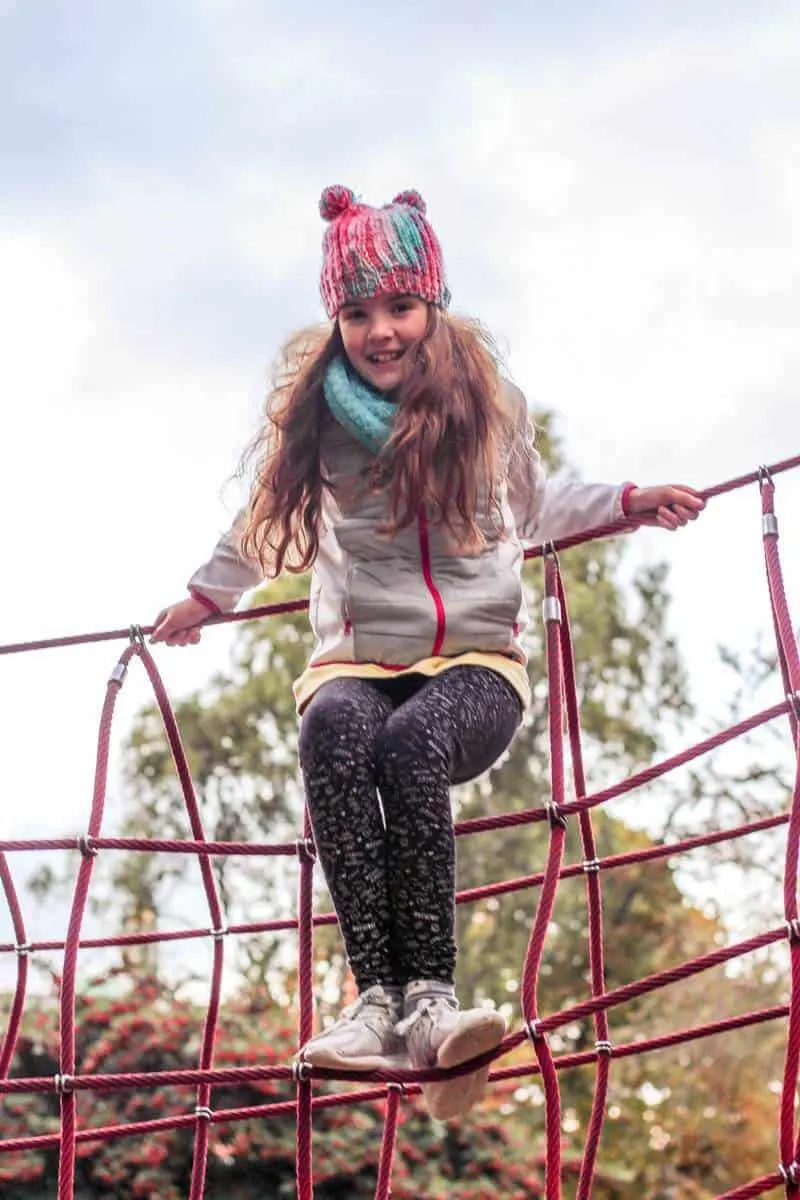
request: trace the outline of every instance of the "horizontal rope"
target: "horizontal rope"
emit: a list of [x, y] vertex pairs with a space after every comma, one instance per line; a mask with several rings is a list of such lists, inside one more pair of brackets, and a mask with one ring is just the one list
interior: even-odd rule
[[[141, 625], [102, 631], [38, 639], [0, 645], [0, 655], [127, 639], [131, 637], [131, 627], [148, 636], [154, 631], [154, 625]], [[527, 560], [539, 558], [551, 550], [561, 551], [618, 533], [627, 532], [641, 527], [641, 523], [630, 518], [613, 524], [595, 527], [574, 535], [529, 548], [524, 552]], [[202, 621], [203, 627], [240, 622], [308, 610], [308, 600], [300, 600], [255, 607], [242, 612], [213, 614]], [[733, 478], [698, 491], [703, 498], [709, 499], [757, 482], [761, 476], [761, 469]], [[800, 466], [800, 454], [769, 465], [766, 469], [772, 476]]]
[[[598, 870], [605, 872], [645, 862], [658, 860], [781, 827], [789, 821], [789, 814], [783, 814], [726, 830], [610, 856], [595, 860]], [[89, 938], [79, 941], [79, 949], [104, 949], [208, 938], [214, 936], [213, 930], [205, 928], [177, 931], [157, 931], [104, 938]], [[456, 904], [466, 904], [538, 887], [544, 879], [544, 871], [461, 891], [456, 894]], [[232, 936], [296, 931], [299, 922], [291, 917], [277, 920], [241, 924], [231, 923], [225, 931]], [[33, 941], [25, 945], [26, 952], [31, 954], [62, 951], [65, 947], [65, 941]], [[559, 872], [559, 880], [585, 875], [586, 864], [582, 862], [568, 865]], [[329, 912], [313, 916], [313, 927], [323, 927], [338, 924], [335, 913]], [[18, 943], [0, 943], [0, 954], [19, 952]], [[45, 849], [53, 847], [45, 842], [10, 847], [16, 849]], [[197, 847], [201, 851], [215, 844], [187, 843], [193, 850]], [[101, 849], [107, 839], [97, 839], [95, 843]], [[8, 848], [8, 844], [0, 842], [0, 851]], [[74, 838], [68, 844], [74, 848]], [[62, 848], [60, 839], [56, 848]]]
[[[551, 1015], [538, 1021], [539, 1031], [544, 1034], [580, 1019], [601, 1008], [608, 1009], [786, 938], [786, 929], [781, 927], [728, 947], [722, 948]], [[293, 1079], [292, 1067], [275, 1066], [216, 1069], [182, 1069], [170, 1071], [70, 1076], [70, 1090], [103, 1092], [170, 1087], [251, 1083]], [[310, 1079], [362, 1081], [366, 1079], [400, 1083], [429, 1082], [444, 1078], [456, 1078], [473, 1070], [476, 1064], [490, 1062], [524, 1043], [529, 1035], [523, 1030], [506, 1037], [497, 1050], [445, 1071], [436, 1069], [418, 1070], [403, 1069], [368, 1072], [337, 1070], [316, 1067], [308, 1071]], [[0, 1080], [0, 1095], [58, 1092], [57, 1076]]]
[[[783, 1005], [742, 1015], [648, 1039], [614, 1046], [614, 1058], [619, 1059], [654, 1052], [782, 1018], [788, 1014], [788, 1005]], [[197, 1117], [188, 1113], [173, 1116], [79, 1131], [76, 1136], [78, 1143], [111, 1140], [118, 1137], [147, 1135], [191, 1126]], [[295, 1116], [297, 1101], [277, 1101], [269, 1103], [212, 1111], [211, 1124], [228, 1124], [246, 1120]], [[339, 1093], [313, 1098], [313, 1111], [377, 1101], [386, 1098], [386, 1086], [360, 1091]], [[60, 1139], [58, 1133], [0, 1140], [0, 1153], [49, 1149], [57, 1146]], [[539, 1065], [535, 1061], [509, 1068], [502, 1068], [490, 1073], [490, 1083], [495, 1084], [529, 1078], [540, 1074]], [[595, 1064], [598, 1056], [595, 1050], [557, 1056], [554, 1061], [557, 1070], [567, 1070]], [[418, 1083], [404, 1082], [403, 1089], [408, 1096], [420, 1095], [422, 1089]], [[357, 1074], [356, 1079], [372, 1078], [378, 1072]], [[265, 1082], [251, 1079], [246, 1082]]]

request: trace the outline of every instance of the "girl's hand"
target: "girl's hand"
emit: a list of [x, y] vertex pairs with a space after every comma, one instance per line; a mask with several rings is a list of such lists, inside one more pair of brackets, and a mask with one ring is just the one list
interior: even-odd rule
[[684, 485], [664, 485], [648, 488], [634, 488], [628, 493], [626, 506], [628, 514], [642, 524], [658, 525], [669, 530], [674, 530], [696, 519], [705, 506], [705, 499], [694, 489]]
[[151, 643], [163, 641], [170, 645], [182, 646], [199, 642], [201, 635], [199, 624], [210, 615], [208, 606], [190, 596], [180, 602], [161, 611], [155, 619], [153, 631], [149, 639]]

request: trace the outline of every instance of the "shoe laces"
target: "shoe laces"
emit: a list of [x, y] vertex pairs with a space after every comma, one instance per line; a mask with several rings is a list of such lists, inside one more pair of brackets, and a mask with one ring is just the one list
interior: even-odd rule
[[[385, 1015], [391, 1017], [393, 1006], [392, 999], [379, 985], [368, 989], [353, 1002], [342, 1010], [341, 1018], [350, 1021], [371, 1015], [380, 1018]], [[367, 1010], [373, 1010], [372, 1014]]]
[[432, 998], [428, 997], [420, 1001], [414, 1011], [396, 1025], [396, 1032], [401, 1036], [406, 1036], [418, 1023], [426, 1014], [433, 1023], [435, 1019], [435, 1009], [453, 1012], [457, 1010], [456, 1006], [443, 997]]

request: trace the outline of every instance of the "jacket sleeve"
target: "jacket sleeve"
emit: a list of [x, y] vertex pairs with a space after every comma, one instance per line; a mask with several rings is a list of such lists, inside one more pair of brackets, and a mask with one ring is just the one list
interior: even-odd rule
[[195, 571], [188, 583], [189, 593], [216, 612], [225, 612], [233, 610], [244, 592], [261, 581], [264, 573], [258, 563], [242, 555], [238, 537], [245, 510], [241, 510], [231, 527], [218, 541], [209, 560]]
[[513, 432], [508, 478], [508, 500], [514, 516], [518, 536], [522, 542], [538, 545], [551, 540], [567, 537], [591, 528], [615, 523], [623, 518], [622, 505], [623, 486], [582, 482], [564, 474], [547, 477], [535, 444], [535, 431], [524, 396], [517, 388], [507, 385], [514, 415]]

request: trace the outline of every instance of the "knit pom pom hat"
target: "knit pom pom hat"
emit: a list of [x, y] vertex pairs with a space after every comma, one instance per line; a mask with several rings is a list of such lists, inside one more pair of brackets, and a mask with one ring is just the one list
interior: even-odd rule
[[438, 240], [425, 216], [426, 206], [418, 192], [410, 190], [399, 193], [390, 204], [377, 208], [361, 203], [350, 189], [335, 185], [325, 189], [320, 199], [320, 213], [329, 224], [323, 239], [323, 262], [320, 289], [327, 315], [333, 319], [344, 304], [384, 294], [396, 293], [414, 295], [445, 308], [451, 299], [445, 280], [442, 253]]

